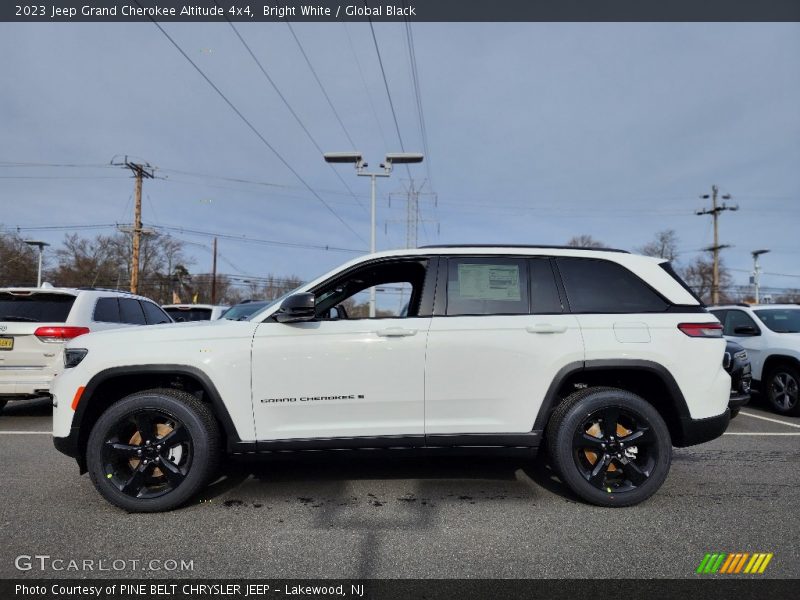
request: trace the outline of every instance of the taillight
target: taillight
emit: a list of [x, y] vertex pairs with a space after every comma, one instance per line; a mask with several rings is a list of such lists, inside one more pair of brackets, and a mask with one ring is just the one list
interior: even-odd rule
[[709, 338], [721, 338], [723, 334], [723, 326], [717, 322], [715, 323], [682, 323], [678, 325], [678, 328], [685, 334], [690, 337]]
[[81, 335], [89, 333], [91, 329], [83, 327], [49, 326], [37, 328], [33, 334], [43, 342], [60, 342], [72, 339]]

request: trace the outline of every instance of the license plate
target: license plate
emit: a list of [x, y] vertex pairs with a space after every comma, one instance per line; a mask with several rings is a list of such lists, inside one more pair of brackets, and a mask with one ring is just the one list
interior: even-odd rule
[[0, 350], [12, 350], [14, 343], [14, 337], [0, 337]]

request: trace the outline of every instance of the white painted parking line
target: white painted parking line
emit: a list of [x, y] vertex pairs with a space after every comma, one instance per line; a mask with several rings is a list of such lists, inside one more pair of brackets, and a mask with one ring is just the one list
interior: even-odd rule
[[800, 436], [800, 432], [727, 432], [722, 435], [750, 436]]
[[793, 423], [784, 421], [777, 419], [762, 416], [754, 414], [747, 412], [742, 411], [738, 414], [742, 415], [767, 421], [777, 423], [791, 427], [800, 429], [800, 425]]
[[0, 430], [0, 435], [25, 435], [29, 434], [40, 435], [52, 435], [52, 431], [4, 431]]

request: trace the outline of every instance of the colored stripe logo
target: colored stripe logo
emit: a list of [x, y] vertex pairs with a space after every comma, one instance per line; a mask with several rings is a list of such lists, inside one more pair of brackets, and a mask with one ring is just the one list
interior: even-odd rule
[[697, 574], [763, 574], [773, 557], [773, 553], [706, 553], [696, 570]]

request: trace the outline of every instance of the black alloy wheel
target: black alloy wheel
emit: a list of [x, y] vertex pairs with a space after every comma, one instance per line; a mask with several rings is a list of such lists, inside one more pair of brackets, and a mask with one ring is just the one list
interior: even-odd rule
[[568, 487], [582, 499], [601, 506], [618, 507], [635, 505], [645, 500], [658, 490], [666, 478], [671, 464], [672, 446], [669, 431], [659, 412], [641, 397], [628, 391], [606, 387], [591, 387], [576, 391], [561, 402], [553, 412], [546, 429], [547, 449], [554, 470]]
[[108, 433], [103, 448], [103, 462], [107, 478], [124, 494], [133, 498], [154, 498], [171, 492], [183, 482], [191, 467], [193, 450], [192, 440], [185, 425], [173, 415], [157, 409], [144, 409], [120, 419]]
[[184, 504], [207, 484], [216, 473], [220, 455], [220, 434], [219, 427], [210, 407], [189, 393], [172, 389], [155, 389], [132, 394], [113, 404], [103, 413], [93, 427], [86, 448], [87, 467], [92, 481], [99, 493], [111, 503], [130, 512], [153, 512], [171, 510]]
[[588, 415], [581, 426], [576, 429], [572, 444], [575, 462], [578, 470], [587, 482], [597, 489], [610, 493], [626, 492], [641, 486], [649, 478], [658, 459], [658, 445], [649, 425], [639, 416], [619, 406], [608, 406]]

